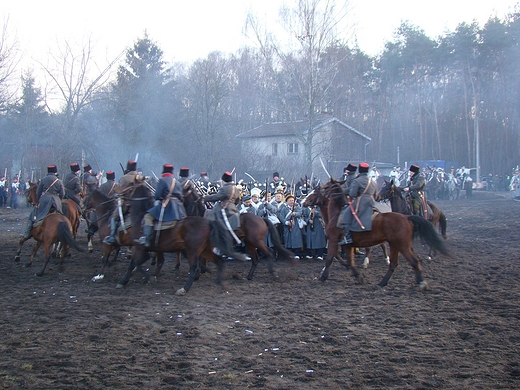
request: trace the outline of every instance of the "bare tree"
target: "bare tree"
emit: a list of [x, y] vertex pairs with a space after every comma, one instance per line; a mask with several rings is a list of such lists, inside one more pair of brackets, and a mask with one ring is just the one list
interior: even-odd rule
[[[51, 56], [53, 62], [52, 66], [42, 66], [45, 72], [50, 78], [64, 104], [62, 111], [65, 119], [62, 127], [65, 143], [64, 150], [75, 151], [81, 144], [81, 137], [69, 137], [75, 133], [76, 122], [81, 111], [84, 107], [91, 103], [96, 94], [102, 90], [110, 79], [112, 69], [124, 52], [114, 59], [100, 66], [93, 57], [94, 46], [90, 38], [83, 46], [76, 50], [70, 42], [65, 41], [63, 47], [59, 47], [59, 53]], [[49, 94], [45, 93], [47, 100], [49, 99]]]
[[[279, 97], [288, 120], [307, 118], [309, 122], [309, 127], [299, 138], [304, 147], [304, 158], [307, 171], [312, 171], [312, 163], [319, 155], [318, 148], [315, 148], [315, 128], [317, 115], [327, 111], [327, 94], [338, 68], [338, 62], [341, 58], [325, 61], [327, 50], [338, 42], [338, 31], [349, 31], [349, 23], [348, 16], [350, 12], [348, 0], [296, 0], [294, 8], [281, 8], [280, 13], [284, 28], [292, 40], [285, 50], [280, 43], [274, 42], [269, 35], [261, 31], [260, 25], [253, 17], [249, 16], [247, 27], [251, 30], [265, 57], [266, 63], [273, 65], [266, 68], [273, 72], [279, 72], [278, 63], [287, 77], [277, 77], [273, 75], [272, 79], [288, 84], [283, 86], [279, 85], [278, 90], [283, 92]], [[293, 102], [298, 102], [296, 107]]]
[[16, 90], [13, 84], [15, 72], [16, 72], [21, 58], [17, 40], [9, 32], [9, 20], [5, 20], [0, 32], [0, 111], [6, 111], [16, 94]]

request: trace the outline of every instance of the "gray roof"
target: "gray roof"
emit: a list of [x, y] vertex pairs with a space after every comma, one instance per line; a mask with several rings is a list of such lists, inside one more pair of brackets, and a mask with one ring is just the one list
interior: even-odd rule
[[[237, 135], [236, 138], [257, 138], [270, 137], [293, 136], [302, 136], [308, 131], [309, 125], [309, 120], [299, 120], [301, 121], [279, 122], [260, 125], [260, 126]], [[332, 117], [317, 124], [313, 129], [316, 130], [331, 123], [335, 122], [355, 133], [371, 142], [371, 138], [336, 118]]]

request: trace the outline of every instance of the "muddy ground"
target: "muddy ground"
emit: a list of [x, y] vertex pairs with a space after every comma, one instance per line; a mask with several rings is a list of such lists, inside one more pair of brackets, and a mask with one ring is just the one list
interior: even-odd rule
[[[317, 260], [302, 260], [296, 265], [277, 261], [278, 279], [274, 281], [262, 262], [253, 281], [245, 280], [249, 264], [233, 261], [226, 262], [224, 291], [214, 284], [215, 273], [203, 275], [185, 297], [173, 295], [188, 277], [185, 261], [178, 272], [174, 268], [174, 255], [169, 255], [159, 282], [146, 284], [136, 275], [125, 289], [114, 289], [128, 263], [123, 256], [108, 272], [104, 280], [93, 282], [90, 278], [99, 272], [100, 247], [90, 254], [73, 252], [61, 273], [54, 259], [43, 277], [34, 276], [42, 264], [42, 253], [38, 255], [32, 268], [25, 268], [33, 241], [24, 247], [20, 264], [13, 261], [19, 235], [22, 231], [30, 209], [0, 209], [0, 288], [2, 292], [0, 316], [0, 387], [7, 389], [164, 389], [197, 388], [227, 389], [240, 388], [282, 389], [387, 389], [501, 389], [520, 388], [520, 202], [513, 202], [506, 193], [478, 192], [470, 199], [436, 202], [448, 216], [448, 245], [454, 257], [425, 260], [427, 250], [418, 243], [415, 247], [423, 259], [424, 276], [432, 289], [423, 292], [415, 286], [413, 272], [404, 259], [386, 288], [376, 287], [386, 270], [379, 247], [375, 249], [370, 267], [363, 271], [367, 284], [357, 285], [346, 269], [335, 263], [329, 280], [323, 283], [316, 280], [323, 263]], [[77, 240], [86, 247], [83, 224]]]

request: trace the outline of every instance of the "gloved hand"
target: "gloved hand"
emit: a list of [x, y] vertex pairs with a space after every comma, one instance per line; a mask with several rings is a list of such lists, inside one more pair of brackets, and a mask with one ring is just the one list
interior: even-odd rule
[[159, 200], [155, 200], [154, 202], [154, 206], [158, 206], [161, 205], [161, 201]]

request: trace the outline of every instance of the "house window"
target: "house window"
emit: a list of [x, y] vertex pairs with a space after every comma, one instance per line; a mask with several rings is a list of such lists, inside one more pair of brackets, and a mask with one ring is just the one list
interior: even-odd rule
[[287, 153], [290, 154], [298, 154], [298, 143], [288, 143], [288, 149]]
[[273, 143], [272, 146], [272, 154], [273, 156], [277, 156], [278, 154], [278, 145], [277, 143]]

